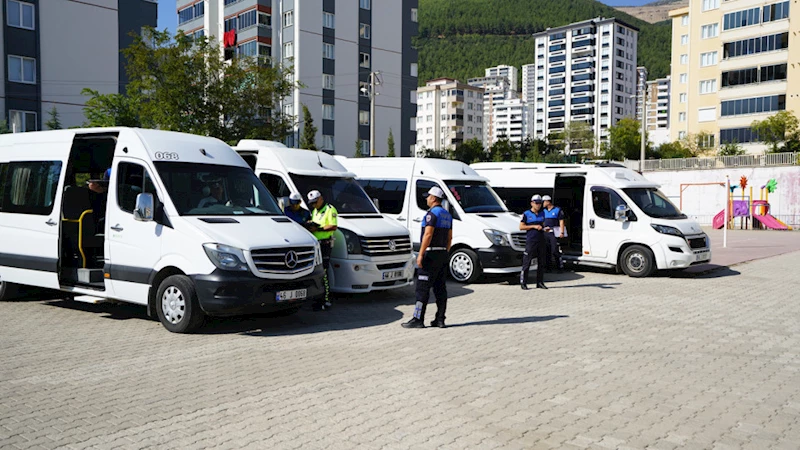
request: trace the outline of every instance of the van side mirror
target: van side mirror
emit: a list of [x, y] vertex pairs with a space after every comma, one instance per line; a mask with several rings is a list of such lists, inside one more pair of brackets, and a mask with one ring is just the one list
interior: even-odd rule
[[372, 201], [377, 210], [380, 211], [380, 203], [378, 198], [372, 198]]
[[628, 205], [618, 205], [615, 210], [615, 221], [622, 222], [627, 222], [628, 220], [628, 214], [631, 210], [626, 206]]
[[135, 208], [133, 214], [135, 220], [144, 222], [153, 221], [154, 219], [154, 199], [153, 194], [147, 193], [139, 193], [136, 198]]

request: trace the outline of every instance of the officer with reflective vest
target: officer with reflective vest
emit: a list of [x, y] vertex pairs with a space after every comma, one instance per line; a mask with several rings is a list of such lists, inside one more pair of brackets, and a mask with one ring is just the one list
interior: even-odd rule
[[430, 289], [433, 288], [437, 309], [435, 318], [430, 325], [434, 327], [445, 328], [445, 314], [447, 302], [446, 280], [449, 250], [452, 242], [452, 215], [440, 205], [445, 194], [440, 187], [434, 186], [428, 192], [426, 201], [430, 209], [426, 213], [422, 221], [421, 234], [421, 243], [417, 260], [416, 302], [413, 318], [409, 321], [401, 325], [405, 328], [425, 328], [424, 321], [425, 314], [430, 295]]
[[309, 208], [313, 208], [311, 215], [311, 223], [310, 230], [318, 240], [320, 244], [323, 262], [325, 295], [324, 300], [316, 302], [313, 306], [314, 311], [325, 310], [331, 308], [329, 282], [327, 272], [329, 267], [333, 244], [333, 235], [337, 228], [338, 224], [338, 212], [333, 206], [326, 202], [319, 190], [311, 190], [307, 196]]
[[561, 208], [554, 205], [550, 196], [546, 195], [542, 197], [543, 202], [545, 219], [544, 225], [550, 229], [545, 234], [547, 246], [548, 254], [547, 260], [549, 265], [551, 261], [555, 261], [555, 267], [559, 270], [563, 270], [563, 264], [557, 238], [564, 238], [565, 228], [565, 216]]
[[548, 289], [544, 284], [544, 273], [546, 261], [546, 247], [545, 234], [548, 229], [545, 225], [545, 216], [542, 204], [542, 197], [538, 194], [531, 197], [531, 209], [525, 211], [521, 219], [519, 229], [526, 232], [526, 247], [523, 257], [523, 264], [520, 276], [520, 282], [522, 290], [528, 290], [527, 284], [528, 272], [533, 257], [537, 257], [537, 282], [536, 287], [542, 289]]

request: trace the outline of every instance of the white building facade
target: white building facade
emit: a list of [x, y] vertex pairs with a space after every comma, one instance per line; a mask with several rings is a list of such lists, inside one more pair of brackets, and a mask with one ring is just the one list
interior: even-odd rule
[[471, 86], [449, 78], [441, 78], [428, 81], [424, 87], [417, 88], [417, 104], [416, 131], [417, 137], [416, 148], [419, 153], [424, 149], [440, 151], [450, 149], [466, 141], [476, 139], [483, 142], [483, 89]]
[[496, 66], [485, 69], [485, 77], [505, 77], [509, 79], [510, 85], [510, 90], [517, 92], [518, 90], [518, 68], [514, 66], [502, 65]]

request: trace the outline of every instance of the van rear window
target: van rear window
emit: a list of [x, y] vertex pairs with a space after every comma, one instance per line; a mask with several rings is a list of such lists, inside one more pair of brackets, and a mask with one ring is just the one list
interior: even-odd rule
[[49, 215], [52, 211], [60, 179], [62, 165], [62, 161], [35, 161], [31, 162], [10, 162], [2, 173], [0, 181], [4, 186], [0, 203], [0, 211], [7, 213], [42, 215]]

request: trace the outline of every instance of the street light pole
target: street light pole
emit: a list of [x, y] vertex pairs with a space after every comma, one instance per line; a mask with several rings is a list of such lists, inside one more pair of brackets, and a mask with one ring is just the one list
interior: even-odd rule
[[642, 175], [644, 171], [644, 166], [646, 143], [646, 130], [647, 108], [646, 94], [643, 94], [643, 98], [641, 128], [641, 143], [640, 156], [639, 171]]
[[376, 86], [381, 84], [377, 79], [377, 77], [381, 72], [371, 72], [369, 77], [370, 79], [369, 96], [370, 94], [370, 156], [376, 156], [375, 151], [375, 98], [377, 94], [375, 90]]

